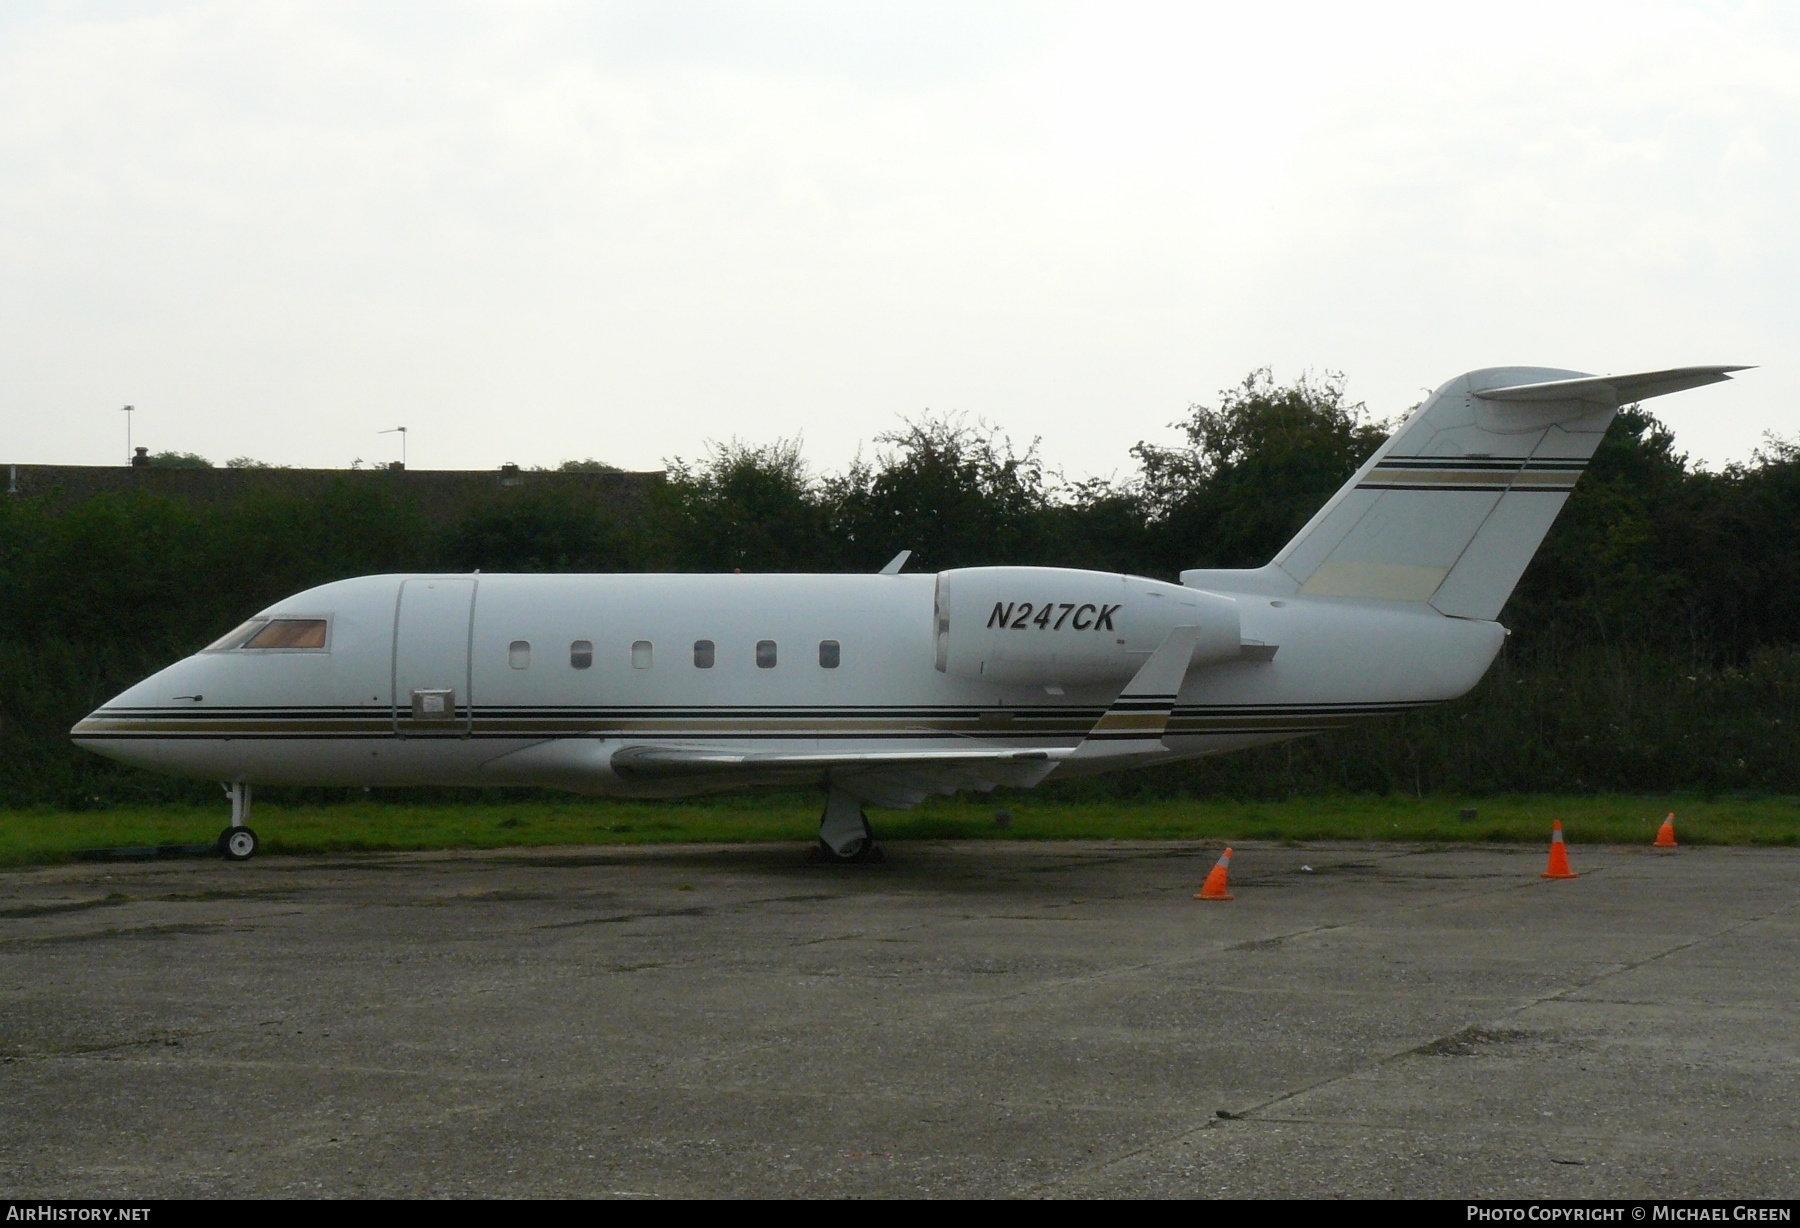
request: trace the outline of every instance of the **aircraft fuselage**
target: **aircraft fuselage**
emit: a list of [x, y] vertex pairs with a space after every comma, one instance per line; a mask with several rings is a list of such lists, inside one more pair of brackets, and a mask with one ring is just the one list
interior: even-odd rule
[[[1168, 758], [1202, 755], [1319, 732], [1355, 719], [1452, 699], [1476, 684], [1505, 635], [1496, 622], [1448, 618], [1402, 603], [1207, 593], [1146, 578], [1046, 568], [992, 568], [928, 575], [378, 575], [325, 584], [272, 605], [258, 620], [325, 623], [304, 647], [217, 647], [181, 660], [126, 691], [75, 727], [78, 743], [131, 764], [203, 778], [259, 783], [356, 786], [550, 784], [606, 795], [668, 795], [737, 787], [731, 776], [641, 778], [612, 771], [610, 751], [639, 744], [748, 747], [759, 752], [856, 752], [987, 747], [1066, 749], [1079, 744], [1172, 626], [1216, 623], [1214, 607], [1236, 606], [1229, 646], [1187, 673], [1163, 738]], [[517, 757], [549, 742], [580, 747], [580, 764], [542, 757]], [[976, 636], [986, 657], [958, 673], [962, 642]], [[977, 587], [972, 607], [950, 618], [958, 585]], [[1056, 775], [1100, 768], [1092, 763], [1059, 763]]]

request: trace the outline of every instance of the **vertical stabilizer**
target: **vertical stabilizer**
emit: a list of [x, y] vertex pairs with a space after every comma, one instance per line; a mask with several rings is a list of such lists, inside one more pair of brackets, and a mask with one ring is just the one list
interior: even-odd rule
[[1624, 376], [1591, 377], [1563, 370], [1513, 367], [1467, 373], [1440, 387], [1278, 554], [1271, 565], [1297, 586], [1298, 595], [1428, 603], [1446, 615], [1478, 619], [1496, 618], [1622, 404], [1723, 380], [1740, 367], [1694, 367]]

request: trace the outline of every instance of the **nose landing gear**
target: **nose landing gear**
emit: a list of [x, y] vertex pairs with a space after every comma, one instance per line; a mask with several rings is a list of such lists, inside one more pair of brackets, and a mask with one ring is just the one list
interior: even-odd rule
[[234, 782], [223, 787], [231, 800], [231, 825], [221, 832], [215, 845], [224, 859], [238, 862], [247, 861], [255, 855], [259, 846], [258, 836], [247, 824], [251, 803], [251, 786], [246, 782]]

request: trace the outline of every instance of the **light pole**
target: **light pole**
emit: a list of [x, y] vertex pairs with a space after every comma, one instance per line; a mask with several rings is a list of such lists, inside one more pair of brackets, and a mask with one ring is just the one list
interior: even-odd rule
[[397, 433], [401, 434], [402, 450], [402, 470], [406, 468], [407, 453], [406, 449], [407, 429], [404, 425], [376, 432], [380, 434]]
[[127, 463], [129, 467], [134, 455], [132, 445], [132, 417], [134, 410], [133, 405], [125, 405], [121, 411], [127, 415]]

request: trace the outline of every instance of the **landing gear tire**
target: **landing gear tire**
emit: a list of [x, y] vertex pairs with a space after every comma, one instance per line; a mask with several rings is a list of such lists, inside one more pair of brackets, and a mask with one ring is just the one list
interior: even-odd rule
[[217, 846], [224, 860], [240, 862], [250, 860], [259, 849], [259, 840], [253, 830], [246, 826], [227, 827], [218, 837]]
[[884, 849], [872, 839], [854, 840], [849, 847], [840, 852], [822, 839], [817, 842], [814, 859], [823, 863], [844, 865], [857, 864], [879, 864], [887, 861]]
[[859, 799], [840, 789], [833, 788], [828, 791], [827, 804], [821, 819], [815, 860], [834, 865], [873, 864], [886, 861], [885, 853], [876, 842]]
[[259, 841], [253, 830], [247, 826], [250, 810], [252, 793], [251, 786], [247, 781], [240, 780], [221, 784], [231, 801], [231, 824], [221, 832], [216, 842], [217, 851], [226, 860], [240, 862], [250, 860], [258, 850]]

